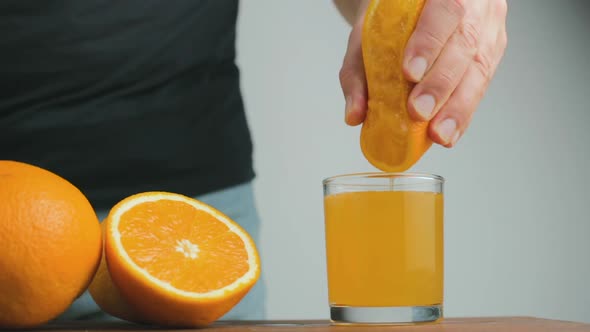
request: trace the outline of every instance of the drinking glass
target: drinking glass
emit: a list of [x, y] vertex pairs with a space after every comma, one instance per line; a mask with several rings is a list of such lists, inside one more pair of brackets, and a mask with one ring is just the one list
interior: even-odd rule
[[389, 324], [430, 322], [442, 319], [443, 301], [443, 190], [444, 179], [438, 175], [414, 173], [358, 173], [331, 177], [323, 180], [326, 250], [329, 300], [331, 321], [335, 324]]

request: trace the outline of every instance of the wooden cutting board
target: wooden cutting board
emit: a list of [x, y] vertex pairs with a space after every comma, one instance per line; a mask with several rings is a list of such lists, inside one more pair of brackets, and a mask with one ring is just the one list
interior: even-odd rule
[[204, 329], [180, 329], [160, 328], [116, 322], [95, 323], [89, 322], [76, 322], [56, 324], [51, 324], [41, 328], [33, 329], [28, 331], [50, 332], [86, 332], [91, 331], [95, 332], [102, 331], [114, 332], [131, 331], [154, 331], [173, 332], [189, 331], [232, 332], [244, 331], [253, 332], [261, 331], [266, 332], [272, 331], [285, 332], [332, 332], [336, 331], [349, 332], [367, 331], [374, 332], [444, 332], [499, 332], [503, 331], [516, 332], [547, 332], [551, 331], [568, 332], [590, 332], [590, 324], [525, 317], [488, 317], [484, 318], [448, 318], [438, 323], [434, 323], [418, 325], [394, 326], [332, 326], [328, 321], [266, 321], [220, 322]]

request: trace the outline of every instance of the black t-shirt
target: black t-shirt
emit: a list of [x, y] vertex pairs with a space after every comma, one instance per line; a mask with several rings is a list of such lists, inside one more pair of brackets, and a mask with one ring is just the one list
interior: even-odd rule
[[193, 196], [244, 182], [253, 178], [251, 141], [239, 88], [239, 72], [235, 62], [235, 34], [238, 0], [82, 0], [50, 0], [38, 1], [4, 0], [0, 2], [0, 158], [28, 162], [50, 170], [68, 179], [85, 193], [96, 208], [108, 208], [127, 195], [143, 191], [156, 190], [171, 191]]

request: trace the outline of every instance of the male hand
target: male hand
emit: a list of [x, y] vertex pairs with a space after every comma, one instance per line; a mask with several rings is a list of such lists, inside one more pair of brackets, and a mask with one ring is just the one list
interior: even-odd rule
[[[431, 121], [429, 127], [429, 135], [434, 142], [446, 147], [452, 147], [466, 130], [503, 56], [507, 44], [506, 25], [507, 5], [506, 0], [427, 0], [416, 27], [406, 47], [403, 65], [406, 78], [416, 84], [409, 97], [408, 110], [412, 118], [422, 121]], [[367, 109], [367, 91], [361, 49], [361, 33], [364, 15], [369, 0], [362, 0], [350, 35], [346, 53], [340, 73], [340, 81], [346, 100], [346, 123], [353, 126], [363, 123]]]

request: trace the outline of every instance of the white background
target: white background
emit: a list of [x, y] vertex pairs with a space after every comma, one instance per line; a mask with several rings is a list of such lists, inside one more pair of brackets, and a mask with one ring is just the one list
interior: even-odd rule
[[[446, 177], [445, 246], [445, 316], [506, 315], [524, 315], [590, 322], [590, 110], [590, 22], [590, 3], [583, 0], [509, 0], [509, 44], [505, 58], [467, 133], [453, 150], [435, 147], [411, 170], [436, 173]], [[268, 316], [275, 319], [328, 318], [321, 180], [325, 177], [342, 173], [375, 170], [363, 158], [358, 145], [359, 128], [347, 127], [343, 121], [344, 104], [338, 81], [338, 73], [349, 30], [329, 0], [242, 0], [238, 32], [238, 58], [242, 71], [242, 85], [255, 145], [256, 193], [263, 226], [261, 247], [264, 271], [268, 285]]]

